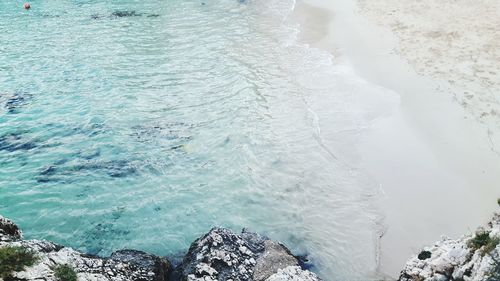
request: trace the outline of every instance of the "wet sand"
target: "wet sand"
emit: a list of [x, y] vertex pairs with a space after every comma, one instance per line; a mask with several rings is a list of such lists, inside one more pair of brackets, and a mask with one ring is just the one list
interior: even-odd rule
[[[361, 168], [379, 183], [381, 192], [377, 199], [384, 217], [382, 229], [373, 243], [377, 253], [374, 257], [378, 273], [396, 277], [407, 259], [424, 245], [432, 243], [442, 235], [457, 237], [469, 232], [488, 220], [496, 205], [496, 198], [500, 196], [500, 155], [496, 146], [500, 130], [495, 115], [495, 100], [486, 92], [476, 91], [472, 99], [463, 94], [470, 93], [475, 89], [489, 89], [494, 93], [498, 93], [497, 77], [491, 67], [499, 68], [500, 64], [495, 58], [495, 53], [483, 56], [484, 64], [477, 64], [473, 57], [467, 59], [467, 53], [481, 51], [486, 41], [497, 36], [494, 30], [482, 33], [482, 27], [464, 29], [460, 34], [480, 38], [472, 41], [464, 40], [455, 48], [441, 42], [445, 35], [432, 34], [423, 23], [430, 18], [413, 19], [409, 15], [413, 9], [424, 11], [431, 1], [420, 1], [420, 6], [411, 8], [408, 0], [394, 5], [394, 11], [386, 13], [388, 5], [394, 1], [357, 2], [353, 0], [337, 0], [328, 2], [317, 0], [297, 1], [293, 20], [300, 24], [300, 39], [314, 47], [323, 49], [333, 54], [335, 61], [352, 66], [356, 73], [368, 82], [393, 92], [395, 102], [388, 107], [385, 117], [378, 119], [353, 142], [357, 156], [348, 158], [349, 164]], [[446, 1], [439, 9], [434, 7], [436, 21], [434, 26], [440, 26], [442, 18], [450, 18], [470, 8], [466, 3], [457, 3], [450, 10]], [[399, 34], [388, 22], [405, 17], [409, 27]], [[474, 5], [476, 14], [471, 20], [485, 12], [486, 23], [490, 19], [490, 10], [478, 8], [489, 3], [481, 0]], [[484, 69], [483, 73], [489, 73], [484, 80], [467, 74], [474, 64], [476, 69]], [[433, 65], [435, 51], [452, 54]], [[323, 140], [325, 145], [335, 149], [336, 141], [327, 135]], [[459, 25], [441, 30], [442, 34], [459, 30]], [[447, 71], [451, 69], [459, 69], [454, 60], [461, 60], [464, 71]], [[461, 97], [470, 100], [465, 107]], [[422, 48], [422, 44], [433, 48]], [[462, 24], [467, 25], [468, 21], [464, 20]]]

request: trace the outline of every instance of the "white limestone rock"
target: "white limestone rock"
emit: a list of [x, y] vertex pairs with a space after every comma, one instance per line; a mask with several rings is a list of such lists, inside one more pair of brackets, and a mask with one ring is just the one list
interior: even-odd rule
[[[486, 253], [484, 246], [476, 249], [470, 245], [470, 240], [476, 235], [467, 235], [456, 240], [443, 237], [441, 241], [436, 242], [433, 246], [427, 247], [416, 256], [410, 259], [401, 273], [399, 281], [449, 281], [453, 280], [474, 281], [500, 281], [500, 245]], [[500, 214], [495, 214], [493, 218], [485, 228], [479, 228], [478, 233], [484, 232], [489, 234], [490, 239], [500, 239]]]

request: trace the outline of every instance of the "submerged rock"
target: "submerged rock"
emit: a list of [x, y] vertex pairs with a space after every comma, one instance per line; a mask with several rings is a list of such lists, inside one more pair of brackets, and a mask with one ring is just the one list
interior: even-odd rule
[[[273, 280], [320, 280], [314, 273], [300, 269], [298, 259], [293, 256], [287, 248], [281, 244], [268, 239], [255, 233], [248, 232], [244, 230], [241, 234], [237, 234], [228, 229], [220, 228], [213, 228], [210, 232], [195, 241], [191, 246], [178, 271], [181, 280], [253, 280], [260, 281], [269, 280], [272, 276]], [[284, 269], [290, 278], [280, 279], [283, 274]], [[314, 279], [301, 279], [302, 276], [310, 276]], [[291, 266], [294, 270], [285, 270]]]
[[449, 281], [453, 280], [470, 281], [500, 281], [500, 214], [495, 214], [493, 218], [486, 228], [480, 228], [475, 235], [468, 235], [456, 240], [445, 238], [431, 246], [426, 248], [417, 255], [408, 261], [399, 278], [400, 281]]
[[268, 281], [294, 281], [298, 280], [307, 281], [317, 281], [319, 280], [317, 276], [313, 273], [307, 270], [302, 270], [300, 267], [296, 266], [290, 266], [283, 269], [279, 269], [278, 272], [270, 276], [270, 277], [265, 280]]

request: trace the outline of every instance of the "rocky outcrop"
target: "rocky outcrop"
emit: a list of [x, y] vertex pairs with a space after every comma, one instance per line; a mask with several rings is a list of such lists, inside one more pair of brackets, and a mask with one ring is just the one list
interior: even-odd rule
[[74, 269], [78, 276], [78, 280], [101, 281], [167, 281], [172, 268], [168, 260], [144, 252], [132, 250], [123, 250], [115, 252], [108, 258], [103, 258], [95, 256], [83, 254], [72, 249], [51, 242], [39, 240], [22, 240], [22, 234], [18, 227], [11, 221], [0, 216], [0, 247], [21, 247], [27, 249], [35, 254], [38, 259], [36, 263], [20, 272], [13, 273], [14, 280], [37, 280], [56, 281], [54, 268], [59, 265], [69, 265]]
[[445, 238], [431, 246], [423, 249], [420, 253], [408, 261], [399, 278], [400, 281], [449, 281], [453, 280], [470, 281], [500, 281], [500, 214], [495, 214], [490, 223], [484, 228], [478, 229], [475, 234], [465, 236], [456, 240]]
[[295, 281], [299, 280], [306, 281], [317, 281], [319, 280], [317, 276], [311, 272], [306, 270], [302, 270], [300, 267], [296, 266], [290, 266], [283, 269], [279, 269], [278, 272], [272, 275], [268, 278], [267, 277], [266, 281]]
[[122, 250], [115, 252], [106, 258], [84, 254], [69, 248], [48, 241], [38, 240], [23, 240], [21, 231], [13, 222], [0, 216], [0, 247], [21, 247], [28, 250], [36, 255], [37, 259], [35, 263], [18, 272], [14, 272], [11, 279], [19, 281], [57, 281], [54, 270], [59, 265], [69, 265], [76, 273], [79, 281], [146, 281], [187, 280], [223, 280], [288, 281], [321, 281], [315, 274], [300, 267], [298, 261], [285, 246], [260, 235], [246, 231], [237, 234], [228, 229], [216, 228], [194, 242], [182, 262], [173, 273], [171, 265], [167, 259], [136, 250]]
[[191, 246], [179, 269], [179, 274], [182, 280], [253, 280], [257, 281], [274, 280], [320, 280], [316, 275], [299, 267], [299, 263], [296, 257], [294, 257], [286, 247], [263, 236], [243, 230], [241, 234], [237, 234], [228, 229], [220, 228], [213, 228], [210, 232], [195, 241]]
[[0, 217], [0, 241], [8, 241], [17, 240], [22, 238], [22, 233], [16, 224], [15, 224], [10, 220], [1, 216]]

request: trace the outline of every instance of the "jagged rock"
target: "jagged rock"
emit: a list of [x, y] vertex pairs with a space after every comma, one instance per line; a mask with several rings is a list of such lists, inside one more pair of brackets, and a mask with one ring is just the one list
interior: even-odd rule
[[162, 258], [143, 252], [135, 250], [122, 250], [114, 252], [109, 259], [115, 262], [119, 262], [128, 264], [136, 270], [140, 269], [148, 272], [149, 276], [151, 271], [157, 277], [154, 281], [166, 281], [169, 274], [171, 270], [171, 265], [166, 259]]
[[311, 272], [306, 270], [302, 270], [300, 267], [296, 266], [290, 266], [283, 269], [279, 269], [278, 272], [272, 275], [268, 278], [267, 277], [266, 281], [299, 281], [297, 280], [304, 281], [320, 281], [320, 280], [316, 275]]
[[10, 220], [0, 215], [0, 241], [11, 241], [15, 240], [22, 239], [22, 233], [18, 226]]
[[167, 281], [172, 268], [168, 260], [144, 252], [132, 250], [123, 250], [113, 253], [109, 258], [105, 258], [83, 254], [72, 249], [48, 241], [38, 240], [21, 240], [21, 233], [16, 225], [10, 220], [0, 217], [0, 248], [8, 246], [15, 247], [23, 247], [32, 251], [38, 258], [37, 262], [23, 271], [14, 273], [15, 278], [26, 281], [37, 280], [56, 281], [54, 274], [53, 268], [58, 265], [69, 265], [76, 271], [79, 281]]
[[[472, 247], [470, 242], [474, 235], [467, 235], [455, 240], [444, 237], [441, 241], [436, 242], [433, 246], [426, 248], [417, 255], [408, 261], [399, 278], [400, 281], [449, 281], [453, 280], [474, 281], [500, 281], [500, 245], [488, 250], [483, 246], [478, 248]], [[480, 228], [480, 232], [486, 232], [491, 239], [500, 238], [500, 214], [495, 214], [493, 218], [486, 228]]]
[[[300, 269], [298, 261], [285, 246], [260, 235], [243, 230], [242, 234], [237, 234], [228, 229], [220, 228], [213, 228], [210, 232], [198, 239], [193, 243], [178, 270], [181, 280], [197, 280], [201, 281], [216, 280], [250, 280], [263, 281], [273, 276], [277, 280], [319, 280], [314, 273]], [[273, 275], [289, 267], [295, 268], [295, 270], [289, 271], [291, 277], [287, 279], [279, 279], [282, 275]], [[302, 276], [313, 276], [317, 279], [303, 279]]]
[[266, 240], [268, 241], [264, 241], [264, 253], [257, 259], [255, 269], [254, 276], [254, 280], [258, 281], [262, 281], [275, 273], [280, 269], [285, 268], [289, 266], [298, 266], [298, 260], [291, 254], [289, 250], [282, 245], [277, 243], [270, 240]]

